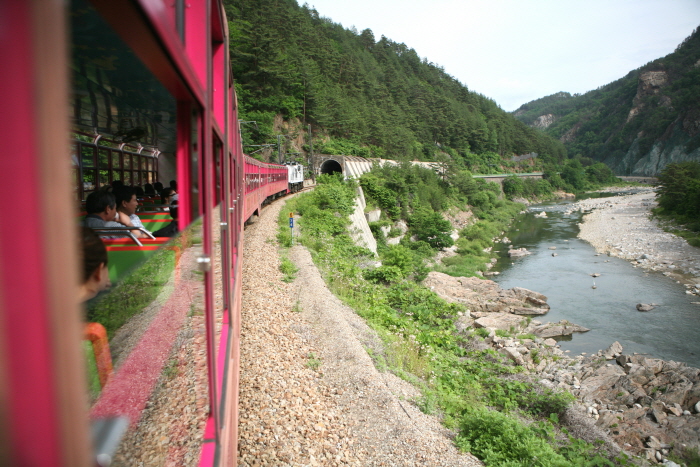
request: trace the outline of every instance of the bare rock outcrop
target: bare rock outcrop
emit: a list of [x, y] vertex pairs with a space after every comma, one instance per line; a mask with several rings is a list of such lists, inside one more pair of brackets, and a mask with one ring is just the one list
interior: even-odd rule
[[528, 330], [537, 336], [544, 339], [562, 336], [567, 336], [571, 335], [575, 332], [586, 332], [590, 330], [582, 326], [571, 323], [566, 320], [562, 320], [554, 323], [547, 323], [531, 326]]
[[555, 115], [551, 114], [541, 115], [535, 120], [532, 125], [533, 127], [541, 129], [545, 129], [554, 123], [555, 119]]
[[462, 304], [468, 307], [472, 314], [481, 312], [492, 313], [511, 313], [521, 315], [541, 315], [546, 313], [550, 307], [546, 302], [547, 297], [539, 293], [518, 287], [508, 290], [502, 289], [495, 281], [481, 279], [474, 277], [453, 277], [439, 272], [431, 271], [423, 283], [441, 297], [449, 302]]

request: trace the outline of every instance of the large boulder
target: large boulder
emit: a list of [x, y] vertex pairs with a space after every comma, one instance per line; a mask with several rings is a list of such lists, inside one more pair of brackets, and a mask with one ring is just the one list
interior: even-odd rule
[[545, 313], [550, 309], [546, 302], [547, 297], [534, 291], [518, 287], [507, 290], [503, 289], [494, 281], [470, 277], [453, 277], [439, 272], [431, 271], [423, 283], [441, 297], [449, 302], [462, 304], [468, 307], [470, 311], [493, 313], [504, 312], [525, 315], [540, 315]]
[[530, 329], [536, 336], [544, 339], [548, 338], [571, 335], [575, 332], [586, 332], [590, 330], [582, 326], [571, 323], [566, 320], [561, 320], [560, 322], [552, 323], [546, 323], [535, 326]]
[[608, 347], [604, 352], [603, 350], [603, 355], [606, 360], [610, 360], [617, 357], [622, 354], [623, 346], [618, 342], [616, 341]]
[[505, 330], [515, 329], [520, 330], [527, 324], [527, 318], [508, 313], [488, 313], [474, 321], [474, 327], [479, 328], [487, 328]]
[[518, 249], [509, 249], [508, 252], [508, 256], [511, 257], [521, 257], [526, 256], [531, 254], [532, 253], [525, 248], [520, 248]]

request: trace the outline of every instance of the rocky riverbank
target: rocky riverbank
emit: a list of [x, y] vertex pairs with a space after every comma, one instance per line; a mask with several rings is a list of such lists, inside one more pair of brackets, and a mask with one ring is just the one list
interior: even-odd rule
[[[648, 358], [644, 356], [624, 354], [622, 346], [617, 342], [593, 355], [569, 356], [558, 347], [555, 337], [588, 330], [569, 322], [547, 323], [531, 319], [532, 299], [536, 300], [535, 308], [541, 311], [548, 309], [545, 296], [523, 288], [504, 290], [492, 281], [473, 278], [456, 278], [432, 271], [424, 283], [447, 301], [464, 304], [467, 309], [457, 317], [457, 330], [468, 338], [473, 349], [493, 348], [524, 369], [525, 377], [545, 388], [572, 392], [579, 403], [567, 412], [564, 422], [572, 433], [590, 442], [603, 441], [609, 453], [624, 450], [656, 464], [665, 461], [671, 453], [679, 455], [684, 449], [700, 449], [700, 370], [681, 363]], [[484, 332], [474, 332], [480, 328], [485, 328], [489, 335], [483, 339]]]
[[664, 231], [658, 225], [656, 221], [650, 218], [650, 211], [656, 204], [654, 191], [650, 189], [637, 193], [613, 197], [581, 200], [573, 204], [573, 209], [585, 213], [578, 236], [592, 245], [599, 253], [622, 258], [627, 260], [637, 267], [662, 272], [666, 275], [685, 284], [690, 293], [700, 294], [700, 249], [689, 245], [683, 238]]

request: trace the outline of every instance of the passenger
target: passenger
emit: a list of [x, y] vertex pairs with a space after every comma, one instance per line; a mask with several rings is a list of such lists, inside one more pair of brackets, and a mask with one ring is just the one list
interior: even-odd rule
[[169, 183], [170, 187], [174, 190], [177, 191], [177, 184], [176, 180], [171, 180]]
[[137, 185], [133, 187], [138, 198], [143, 198], [144, 196], [144, 189]]
[[179, 232], [178, 223], [178, 204], [177, 203], [170, 205], [170, 215], [174, 220], [167, 226], [161, 229], [152, 233], [156, 237], [171, 237], [175, 236]]
[[120, 180], [113, 180], [112, 184], [111, 185], [114, 190], [118, 189], [124, 186], [124, 182]]
[[149, 197], [155, 197], [156, 193], [154, 189], [154, 186], [149, 183], [148, 183], [144, 185], [144, 194]]
[[[120, 227], [118, 228], [129, 227], [134, 227], [129, 218], [125, 216], [120, 216], [116, 209], [116, 203], [114, 195], [106, 191], [96, 191], [87, 196], [85, 207], [87, 214], [83, 221], [83, 226], [91, 228]], [[120, 233], [115, 233], [116, 236], [123, 236], [126, 234]], [[133, 234], [141, 234], [137, 229]]]
[[163, 188], [163, 184], [162, 183], [158, 181], [153, 184], [154, 189], [157, 194], [162, 192]]
[[[115, 192], [116, 198], [116, 207], [119, 218], [119, 222], [124, 223], [128, 222], [133, 226], [137, 228], [144, 228], [144, 227], [139, 217], [135, 214], [138, 207], [138, 202], [135, 188], [127, 186], [124, 186]], [[137, 238], [142, 238], [149, 236], [140, 231], [132, 231]]]
[[78, 295], [79, 302], [84, 302], [94, 297], [101, 291], [110, 287], [110, 281], [107, 267], [108, 259], [106, 248], [100, 237], [91, 229], [82, 226], [80, 231], [82, 244], [81, 246], [82, 258], [81, 284], [80, 285]]
[[161, 193], [161, 198], [162, 204], [164, 207], [165, 205], [164, 210], [169, 210], [169, 206], [173, 200], [173, 196], [176, 194], [174, 190], [170, 187], [167, 188], [163, 188], [160, 193]]

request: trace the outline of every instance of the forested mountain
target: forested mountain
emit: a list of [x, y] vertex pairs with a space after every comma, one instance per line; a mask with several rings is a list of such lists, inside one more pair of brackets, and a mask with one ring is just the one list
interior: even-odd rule
[[259, 126], [243, 125], [244, 143], [249, 144], [275, 143], [275, 134], [292, 132], [299, 147], [303, 138], [299, 136], [309, 123], [314, 131], [314, 151], [409, 160], [432, 160], [440, 154], [449, 154], [456, 162], [462, 160], [469, 166], [469, 159], [499, 156], [509, 159], [513, 155], [538, 152], [541, 159], [559, 161], [565, 158], [565, 147], [554, 139], [530, 128], [503, 110], [492, 100], [470, 90], [438, 66], [421, 57], [407, 45], [394, 42], [382, 35], [378, 40], [371, 30], [349, 30], [320, 15], [306, 4], [300, 7], [295, 0], [225, 0], [231, 35], [231, 56], [242, 120], [256, 120]]
[[700, 27], [678, 46], [675, 52], [653, 61], [612, 83], [582, 95], [573, 95], [562, 92], [527, 103], [513, 113], [527, 125], [544, 129], [545, 133], [557, 138], [565, 143], [570, 157], [582, 156], [605, 162], [619, 175], [658, 175], [668, 163], [693, 160], [700, 161]]

